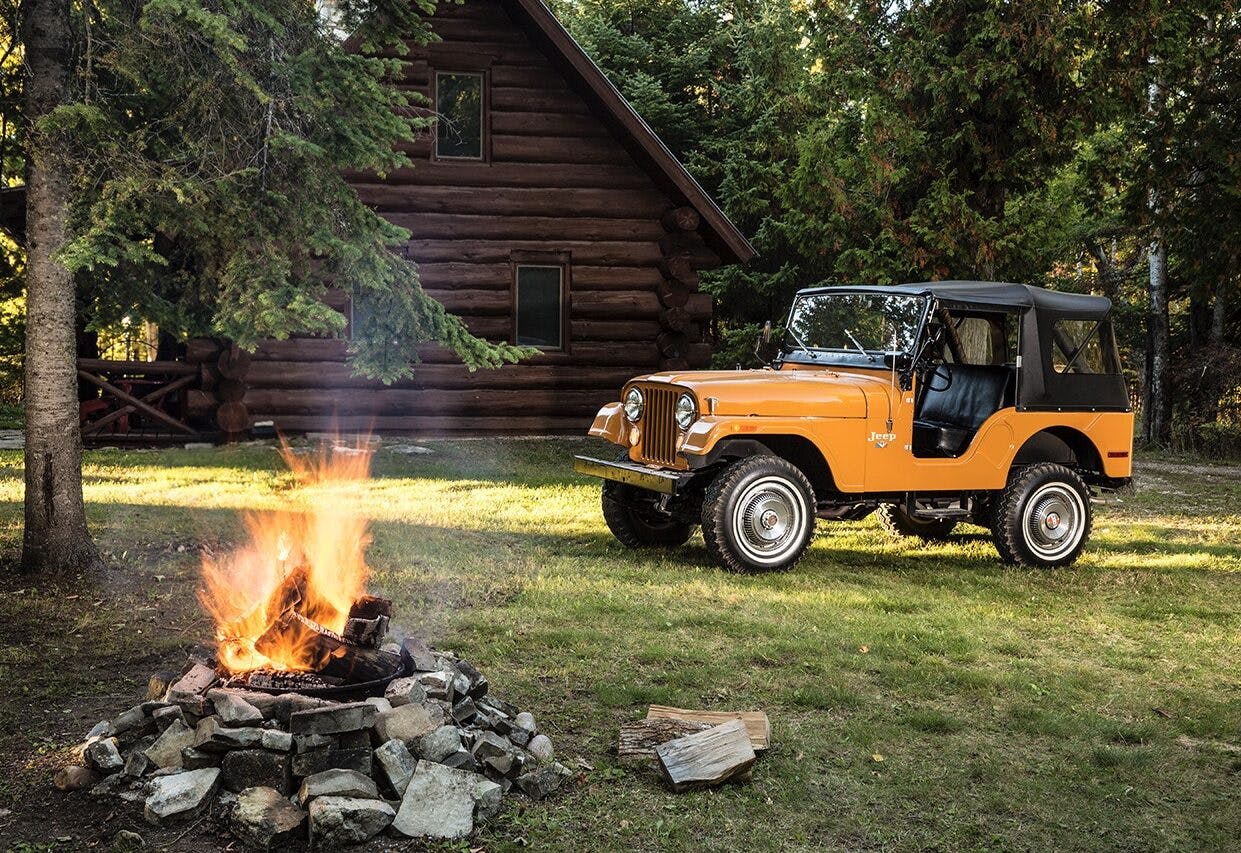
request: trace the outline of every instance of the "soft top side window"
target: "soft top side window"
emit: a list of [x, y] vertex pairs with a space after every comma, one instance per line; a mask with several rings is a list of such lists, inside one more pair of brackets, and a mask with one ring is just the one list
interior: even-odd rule
[[1054, 321], [1052, 329], [1052, 363], [1056, 373], [1097, 374], [1114, 374], [1120, 372], [1110, 323], [1102, 320], [1073, 320], [1063, 319]]

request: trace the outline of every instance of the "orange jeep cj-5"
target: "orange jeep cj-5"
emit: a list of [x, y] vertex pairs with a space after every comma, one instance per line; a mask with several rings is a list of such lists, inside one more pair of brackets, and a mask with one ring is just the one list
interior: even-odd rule
[[876, 510], [884, 527], [897, 534], [942, 540], [960, 520], [988, 527], [1002, 560], [1032, 566], [1062, 566], [1074, 562], [1086, 543], [1092, 523], [1091, 492], [1124, 487], [1130, 479], [1133, 417], [1121, 371], [1106, 297], [1062, 293], [1020, 284], [977, 282], [936, 282], [904, 285], [815, 287], [796, 294], [782, 342], [773, 345], [768, 327], [760, 343], [771, 365], [757, 370], [666, 372], [635, 378], [622, 390], [622, 400], [602, 407], [589, 432], [626, 449], [616, 461], [577, 456], [576, 470], [602, 478], [602, 514], [617, 539], [628, 547], [670, 547], [684, 544], [700, 523], [707, 549], [722, 566], [739, 571], [786, 569], [802, 557], [813, 535], [815, 519], [857, 520]]

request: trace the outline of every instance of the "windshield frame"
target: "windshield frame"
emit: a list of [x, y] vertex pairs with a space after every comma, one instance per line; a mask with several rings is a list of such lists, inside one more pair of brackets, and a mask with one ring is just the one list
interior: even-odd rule
[[885, 349], [866, 349], [865, 354], [857, 348], [830, 348], [803, 346], [790, 331], [792, 318], [803, 300], [841, 296], [869, 296], [890, 299], [908, 299], [921, 302], [921, 309], [911, 349], [895, 353], [895, 357], [911, 366], [919, 351], [934, 300], [929, 294], [917, 294], [890, 292], [881, 287], [831, 287], [799, 292], [795, 297], [786, 316], [778, 361], [782, 363], [814, 365], [818, 364], [880, 369], [891, 369], [893, 352]]

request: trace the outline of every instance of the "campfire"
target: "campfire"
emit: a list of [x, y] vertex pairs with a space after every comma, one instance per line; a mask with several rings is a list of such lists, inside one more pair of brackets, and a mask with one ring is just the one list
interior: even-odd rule
[[272, 692], [294, 690], [317, 696], [364, 696], [381, 691], [387, 682], [405, 672], [400, 656], [380, 649], [392, 616], [391, 601], [365, 594], [368, 573], [364, 554], [369, 541], [367, 520], [355, 511], [358, 490], [369, 476], [372, 451], [366, 443], [350, 446], [321, 447], [318, 453], [304, 458], [283, 445], [283, 456], [308, 504], [301, 512], [256, 512], [245, 515], [250, 544], [222, 558], [205, 557], [200, 600], [216, 622], [217, 659], [228, 685]]
[[281, 447], [294, 480], [285, 511], [246, 513], [247, 543], [228, 554], [204, 556], [200, 600], [214, 622], [214, 646], [194, 650], [182, 671], [153, 675], [146, 700], [95, 727], [77, 751], [82, 763], [58, 772], [55, 784], [63, 790], [89, 789], [90, 796], [142, 804], [145, 820], [160, 826], [210, 813], [244, 842], [260, 849], [304, 841], [326, 849], [364, 841], [383, 831], [413, 837], [462, 838], [501, 809], [501, 798], [511, 790], [539, 799], [558, 789], [573, 774], [554, 760], [552, 744], [530, 715], [490, 692], [488, 679], [464, 658], [395, 631], [392, 602], [367, 592], [368, 521], [358, 511], [373, 455], [366, 442], [322, 447], [308, 454]]

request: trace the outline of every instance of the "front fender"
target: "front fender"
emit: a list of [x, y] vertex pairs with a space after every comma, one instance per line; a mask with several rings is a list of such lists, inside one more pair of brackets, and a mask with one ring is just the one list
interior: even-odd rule
[[858, 453], [850, 465], [835, 456], [832, 446], [860, 446], [861, 431], [865, 422], [859, 419], [841, 418], [789, 418], [713, 416], [704, 416], [695, 422], [685, 434], [679, 446], [679, 452], [684, 455], [704, 457], [711, 453], [720, 442], [737, 437], [753, 439], [760, 442], [767, 437], [794, 436], [808, 441], [821, 455], [837, 485], [844, 491], [860, 491], [864, 466], [864, 454]]
[[626, 437], [628, 422], [624, 413], [623, 403], [618, 401], [604, 406], [598, 412], [588, 432], [591, 437], [600, 438], [623, 447], [629, 446]]

